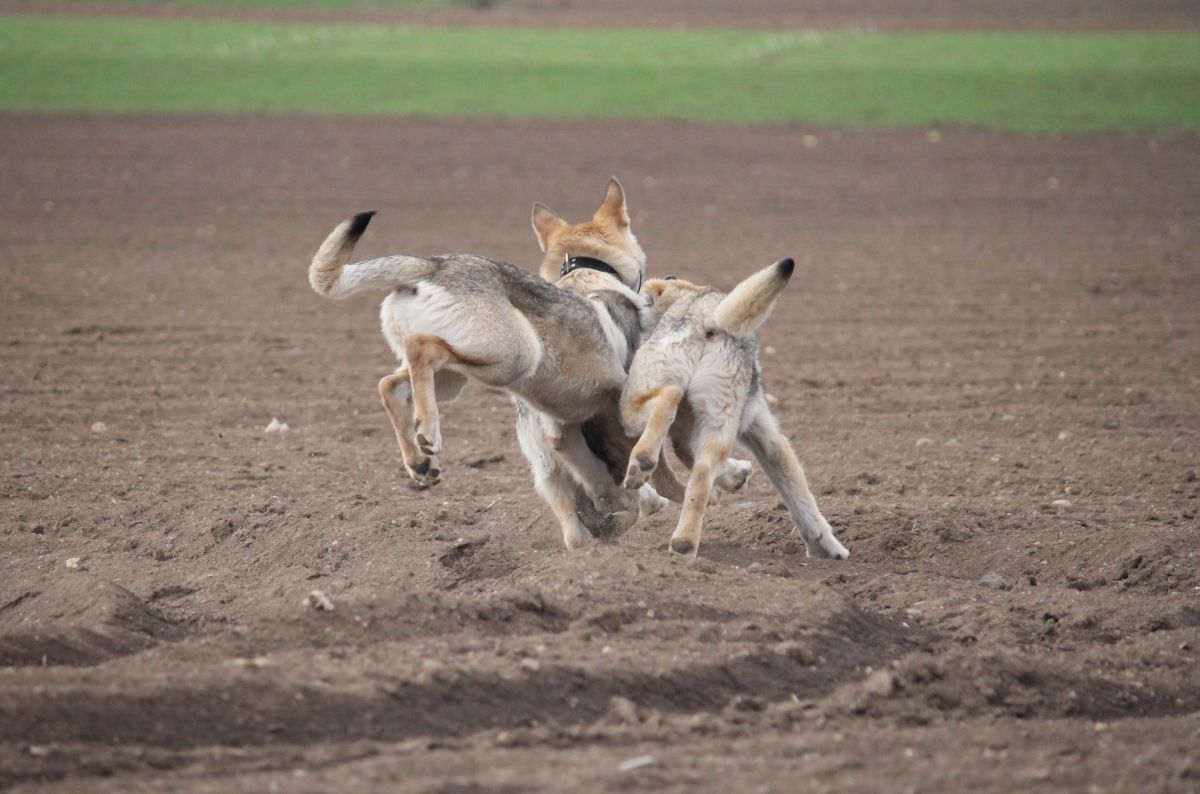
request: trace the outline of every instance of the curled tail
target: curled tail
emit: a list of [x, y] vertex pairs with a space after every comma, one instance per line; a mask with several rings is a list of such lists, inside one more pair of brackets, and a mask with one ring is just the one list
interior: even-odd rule
[[424, 258], [400, 255], [388, 256], [346, 264], [356, 244], [366, 229], [375, 212], [368, 211], [358, 213], [339, 224], [320, 246], [309, 267], [309, 282], [316, 293], [329, 297], [341, 298], [366, 289], [391, 289], [404, 286], [411, 287], [433, 274], [437, 268], [436, 262]]
[[794, 260], [787, 258], [748, 277], [734, 288], [719, 304], [716, 311], [716, 321], [719, 326], [734, 336], [750, 336], [765, 321], [781, 292], [788, 282], [794, 270]]

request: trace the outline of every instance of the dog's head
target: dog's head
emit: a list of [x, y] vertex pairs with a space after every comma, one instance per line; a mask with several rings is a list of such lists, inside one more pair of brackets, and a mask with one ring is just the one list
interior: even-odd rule
[[[747, 277], [728, 294], [723, 295], [713, 310], [713, 329], [722, 331], [735, 337], [750, 337], [765, 321], [794, 271], [794, 261], [789, 258], [780, 261]], [[707, 293], [721, 294], [712, 288], [698, 285], [672, 276], [660, 279], [651, 279], [644, 284], [642, 292], [648, 303], [646, 316], [650, 329], [679, 300]]]
[[560, 269], [566, 257], [591, 257], [606, 263], [616, 271], [623, 284], [636, 291], [644, 280], [646, 273], [646, 257], [632, 232], [623, 190], [616, 178], [612, 176], [608, 183], [605, 198], [591, 220], [576, 224], [568, 223], [543, 204], [535, 203], [533, 207], [532, 226], [545, 256], [540, 268], [540, 275], [548, 281], [557, 281], [560, 276]]
[[648, 304], [643, 317], [644, 332], [650, 332], [666, 312], [681, 298], [692, 297], [712, 290], [711, 289], [674, 276], [647, 280], [640, 291]]

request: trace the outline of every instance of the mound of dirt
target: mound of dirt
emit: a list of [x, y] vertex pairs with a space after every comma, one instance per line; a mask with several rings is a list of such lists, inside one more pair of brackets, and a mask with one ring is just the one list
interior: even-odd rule
[[180, 630], [131, 592], [111, 582], [83, 573], [66, 572], [39, 589], [24, 592], [0, 607], [0, 666], [85, 666], [97, 664], [111, 658], [144, 650], [160, 642], [180, 637]]

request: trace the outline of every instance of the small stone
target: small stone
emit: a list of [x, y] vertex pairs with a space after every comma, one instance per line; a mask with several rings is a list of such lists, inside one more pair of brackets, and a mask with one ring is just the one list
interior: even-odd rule
[[303, 606], [319, 611], [333, 611], [335, 607], [333, 603], [323, 591], [319, 590], [312, 590], [305, 598], [302, 603]]
[[868, 694], [880, 697], [889, 697], [897, 690], [897, 683], [894, 674], [888, 670], [880, 670], [873, 673], [865, 679], [862, 685], [863, 691]]
[[286, 432], [289, 428], [287, 423], [282, 422], [277, 418], [273, 418], [269, 424], [265, 427], [264, 432], [270, 433], [279, 432]]
[[1009, 586], [1003, 576], [997, 572], [993, 571], [984, 574], [979, 581], [979, 585], [984, 587], [1003, 590], [1008, 588]]
[[1072, 503], [1066, 499], [1058, 499], [1051, 502], [1051, 506], [1060, 509], [1069, 509], [1072, 507]]
[[66, 568], [76, 570], [82, 569], [82, 558], [78, 557], [72, 557], [65, 560], [64, 564]]
[[1065, 441], [1071, 437], [1071, 432], [1063, 430], [1059, 432], [1057, 436], [1059, 441]]
[[928, 446], [934, 444], [933, 439], [924, 437], [917, 439], [915, 446], [921, 447]]
[[538, 660], [531, 658], [524, 658], [519, 663], [522, 668], [532, 672], [536, 672], [540, 670], [540, 664]]
[[633, 701], [620, 695], [610, 697], [608, 711], [610, 716], [613, 721], [629, 725], [635, 725], [640, 723], [637, 706]]
[[767, 345], [762, 348], [763, 354], [769, 356], [773, 356], [777, 354], [777, 349], [771, 345]]
[[929, 143], [934, 144], [941, 142], [942, 137], [941, 133], [935, 129], [931, 129], [925, 133], [925, 138]]
[[107, 424], [101, 421], [93, 422], [90, 428], [91, 432], [98, 434], [107, 432]]
[[762, 563], [758, 562], [754, 562], [747, 566], [746, 571], [749, 573], [761, 573], [765, 572], [766, 568]]
[[656, 756], [648, 755], [643, 755], [623, 762], [618, 765], [618, 770], [622, 772], [630, 771], [656, 763]]
[[803, 146], [807, 148], [814, 148], [818, 145], [819, 141], [815, 135], [809, 134], [802, 136], [801, 142]]

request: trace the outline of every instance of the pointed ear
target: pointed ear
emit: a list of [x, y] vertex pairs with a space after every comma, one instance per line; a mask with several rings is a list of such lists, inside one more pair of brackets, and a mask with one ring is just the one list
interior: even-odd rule
[[736, 337], [745, 337], [755, 332], [765, 321], [782, 290], [787, 284], [794, 269], [794, 262], [791, 258], [782, 260], [748, 277], [734, 288], [719, 304], [716, 311], [716, 321], [719, 327]]
[[659, 279], [651, 279], [643, 284], [641, 293], [648, 298], [650, 302], [656, 301], [665, 291], [669, 283]]
[[532, 213], [532, 226], [542, 251], [545, 252], [549, 246], [551, 237], [557, 232], [569, 225], [542, 203], [534, 203]]
[[627, 211], [624, 190], [615, 176], [609, 179], [604, 200], [592, 219], [597, 222], [608, 220], [622, 230], [628, 228], [630, 224], [630, 218]]

